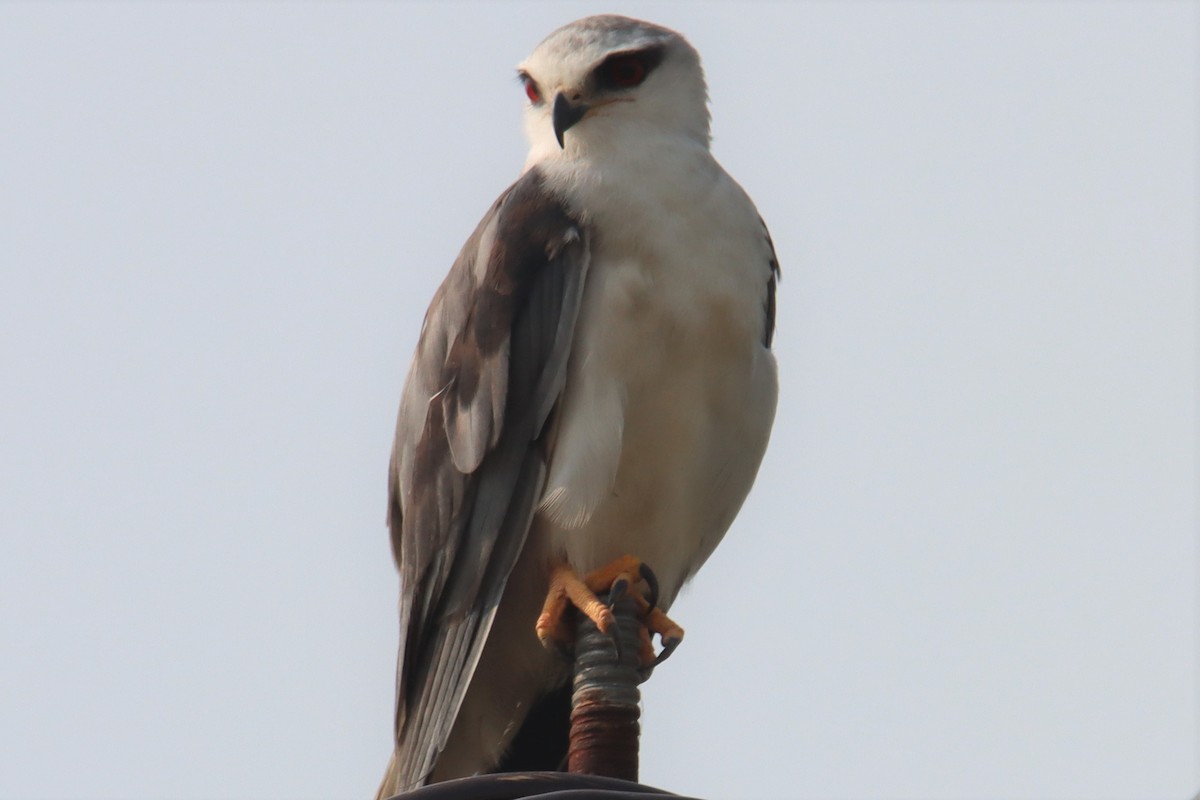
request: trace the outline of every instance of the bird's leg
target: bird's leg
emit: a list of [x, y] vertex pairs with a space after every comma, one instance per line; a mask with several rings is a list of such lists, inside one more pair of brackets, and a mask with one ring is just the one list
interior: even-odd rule
[[[614, 593], [618, 596], [623, 595], [630, 585], [642, 578], [641, 570], [643, 566], [641, 560], [629, 555], [625, 555], [589, 574], [583, 580], [591, 591], [596, 593], [607, 592]], [[655, 578], [654, 585], [658, 583]]]
[[659, 634], [662, 650], [653, 660], [651, 666], [657, 666], [667, 659], [682, 642], [685, 631], [659, 608], [655, 606], [650, 608], [642, 618], [643, 624], [648, 632]]
[[[537, 634], [544, 646], [553, 647], [561, 652], [567, 651], [572, 637], [570, 627], [564, 620], [568, 605], [573, 605], [592, 620], [602, 632], [609, 633], [614, 621], [610, 606], [637, 584], [645, 584], [645, 593], [637, 592], [630, 593], [638, 608], [638, 615], [643, 627], [639, 652], [643, 668], [649, 670], [669, 657], [682, 641], [685, 632], [657, 606], [659, 592], [658, 581], [652, 570], [639, 559], [626, 555], [582, 578], [566, 563], [558, 565], [551, 570], [549, 591], [536, 625]], [[655, 656], [652, 641], [654, 633], [660, 637], [662, 651]], [[607, 605], [597, 597], [604, 593], [608, 594]]]
[[568, 647], [572, 634], [566, 622], [567, 596], [561, 580], [554, 579], [556, 573], [552, 573], [550, 586], [535, 628], [538, 637], [544, 647], [557, 650], [561, 657], [570, 660], [570, 651]]
[[590, 618], [602, 632], [608, 633], [614, 622], [614, 617], [609, 607], [599, 600], [596, 595], [569, 565], [559, 564], [551, 570], [550, 585], [542, 612], [536, 623], [536, 632], [544, 646], [557, 646], [561, 651], [571, 639], [570, 629], [564, 620], [568, 602]]

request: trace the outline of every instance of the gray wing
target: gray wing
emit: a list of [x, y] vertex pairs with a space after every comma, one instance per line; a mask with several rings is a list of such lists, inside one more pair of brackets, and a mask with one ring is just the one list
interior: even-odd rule
[[401, 788], [422, 784], [445, 744], [480, 655], [506, 582], [521, 550], [544, 482], [545, 456], [540, 439], [560, 395], [589, 259], [587, 231], [543, 186], [537, 169], [529, 171], [497, 200], [469, 239], [429, 307], [402, 398], [390, 473], [389, 528], [401, 579], [400, 630], [395, 725], [397, 744], [391, 776]]

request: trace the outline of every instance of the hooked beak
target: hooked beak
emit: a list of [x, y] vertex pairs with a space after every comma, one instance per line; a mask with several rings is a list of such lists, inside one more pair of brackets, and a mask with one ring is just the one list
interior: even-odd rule
[[564, 147], [564, 133], [582, 119], [591, 108], [587, 105], [582, 103], [578, 104], [572, 104], [563, 93], [558, 93], [555, 98], [552, 113], [553, 128], [560, 148]]

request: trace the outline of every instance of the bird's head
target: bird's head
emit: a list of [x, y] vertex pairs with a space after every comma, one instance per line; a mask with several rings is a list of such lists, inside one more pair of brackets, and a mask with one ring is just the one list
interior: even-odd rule
[[698, 53], [681, 35], [667, 28], [622, 16], [604, 15], [584, 18], [558, 29], [544, 40], [517, 69], [528, 102], [525, 114], [526, 130], [532, 145], [531, 162], [558, 152], [583, 153], [619, 145], [631, 139], [659, 136], [686, 137], [707, 146], [709, 142], [709, 118], [706, 87]]

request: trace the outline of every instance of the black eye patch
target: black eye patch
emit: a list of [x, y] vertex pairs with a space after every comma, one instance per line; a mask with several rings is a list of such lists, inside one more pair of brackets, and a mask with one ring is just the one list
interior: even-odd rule
[[646, 78], [662, 61], [664, 54], [662, 46], [655, 46], [640, 50], [615, 53], [604, 59], [592, 72], [592, 77], [596, 87], [601, 90], [620, 90], [633, 88], [643, 83]]

